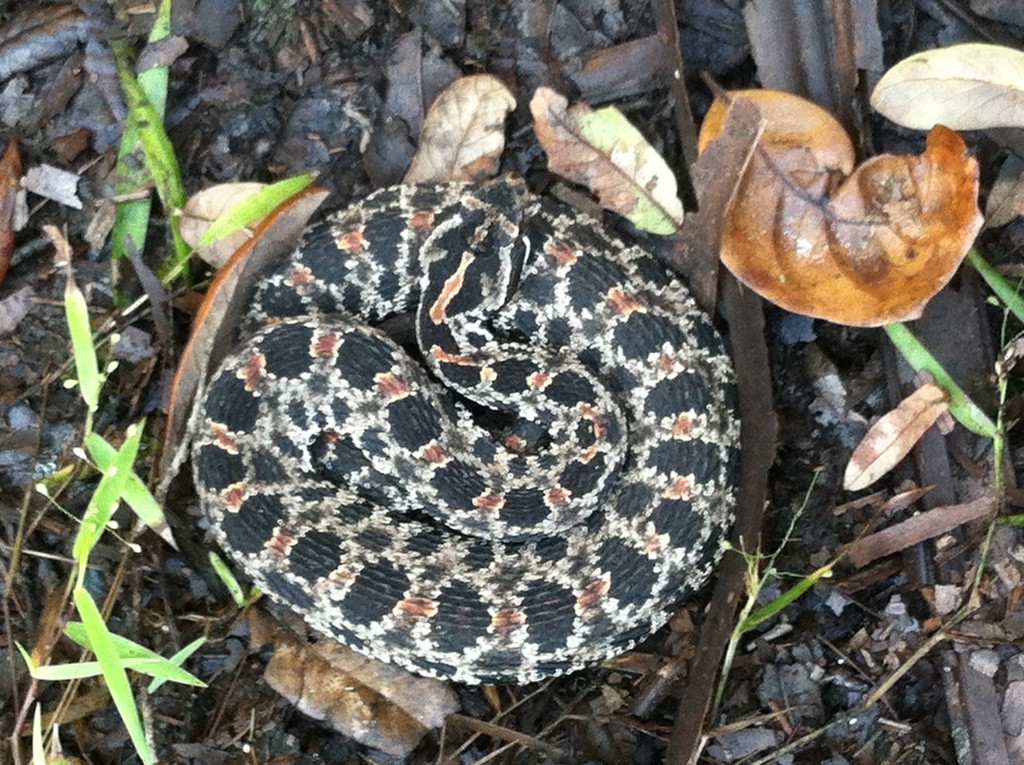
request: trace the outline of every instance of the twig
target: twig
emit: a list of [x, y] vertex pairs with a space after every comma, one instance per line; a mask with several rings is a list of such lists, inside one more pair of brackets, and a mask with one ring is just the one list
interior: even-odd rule
[[[732, 331], [731, 340], [737, 374], [743, 455], [737, 505], [737, 521], [732, 536], [735, 547], [756, 553], [767, 493], [767, 474], [775, 456], [776, 422], [771, 407], [772, 393], [767, 351], [763, 336], [764, 320], [760, 299], [748, 290], [742, 289], [731, 276], [724, 281], [724, 295]], [[741, 555], [728, 555], [723, 559], [708, 616], [703, 626], [691, 675], [681, 694], [684, 701], [680, 705], [666, 755], [666, 763], [677, 765], [695, 761], [701, 747], [701, 733], [710, 704], [721, 659], [732, 631], [735, 612], [743, 594], [746, 562]]]
[[458, 714], [453, 714], [448, 716], [447, 720], [483, 734], [542, 752], [551, 759], [557, 761], [565, 761], [568, 757], [565, 751], [536, 737], [526, 734], [492, 723]]
[[[670, 98], [672, 103], [677, 135], [679, 139], [685, 167], [692, 169], [696, 163], [698, 154], [697, 130], [691, 109], [685, 79], [685, 66], [683, 61], [679, 37], [679, 27], [674, 3], [669, 0], [655, 0], [652, 5], [657, 27], [657, 35], [663, 46], [664, 54], [669, 61], [667, 83]], [[697, 196], [694, 179], [688, 175], [680, 179], [683, 201], [696, 200]]]

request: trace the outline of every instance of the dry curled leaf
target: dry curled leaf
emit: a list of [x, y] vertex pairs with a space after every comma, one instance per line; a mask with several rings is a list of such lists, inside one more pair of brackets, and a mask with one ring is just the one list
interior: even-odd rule
[[[763, 296], [788, 310], [849, 325], [874, 326], [918, 317], [929, 299], [948, 282], [970, 247], [983, 221], [977, 206], [978, 166], [958, 134], [938, 126], [929, 134], [924, 154], [913, 156], [879, 155], [854, 168], [854, 148], [840, 125], [825, 111], [796, 96], [776, 91], [740, 91], [731, 97], [752, 99], [761, 110], [766, 126], [762, 141], [729, 207], [722, 239], [722, 261], [742, 281]], [[726, 105], [715, 102], [701, 131], [701, 146], [714, 139]]]
[[675, 233], [683, 219], [683, 207], [678, 197], [676, 180], [667, 163], [614, 106], [592, 111], [585, 103], [569, 108], [567, 99], [549, 88], [539, 87], [530, 103], [536, 135], [548, 156], [548, 169], [574, 182], [584, 185], [597, 195], [602, 206], [625, 217], [642, 230], [665, 235]]
[[949, 407], [949, 396], [942, 388], [932, 383], [926, 383], [900, 402], [897, 407], [880, 418], [869, 430], [852, 454], [844, 476], [844, 488], [849, 491], [858, 491], [870, 485], [894, 468], [909, 452], [925, 433]]
[[431, 106], [424, 121], [418, 149], [404, 178], [405, 183], [413, 184], [435, 181], [480, 181], [497, 173], [499, 159], [505, 144], [505, 122], [507, 114], [517, 106], [513, 94], [501, 81], [491, 75], [482, 74], [460, 78], [443, 90]]
[[971, 130], [998, 127], [1024, 127], [1024, 52], [998, 45], [971, 43], [921, 52], [904, 59], [891, 68], [876, 85], [871, 97], [871, 106], [892, 121], [909, 128], [927, 130], [938, 124], [957, 130]]

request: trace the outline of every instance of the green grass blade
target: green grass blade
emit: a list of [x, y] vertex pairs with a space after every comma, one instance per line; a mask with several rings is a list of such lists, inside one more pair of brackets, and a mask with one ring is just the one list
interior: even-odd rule
[[44, 746], [44, 738], [42, 730], [41, 715], [41, 706], [37, 703], [34, 707], [32, 741], [32, 759], [33, 765], [47, 765]]
[[[167, 525], [165, 516], [160, 505], [145, 484], [134, 471], [134, 466], [128, 466], [130, 473], [122, 489], [121, 497], [143, 522], [160, 534]], [[104, 439], [96, 434], [85, 441], [90, 455], [102, 472], [106, 472], [118, 459], [119, 452]], [[145, 420], [135, 425], [142, 432]]]
[[79, 567], [79, 584], [86, 568], [89, 556], [117, 508], [125, 480], [114, 467], [104, 473], [89, 502], [74, 543], [72, 553]]
[[771, 602], [751, 613], [745, 618], [740, 626], [740, 631], [745, 632], [753, 629], [763, 622], [772, 618], [797, 599], [820, 579], [830, 577], [833, 572], [833, 564], [831, 563], [820, 568], [803, 578], [795, 585]]
[[65, 313], [71, 339], [74, 361], [80, 394], [91, 413], [97, 410], [102, 379], [99, 370], [87, 303], [83, 294], [72, 278], [69, 265], [64, 298]]
[[225, 211], [214, 220], [203, 234], [198, 244], [202, 247], [208, 246], [264, 218], [283, 202], [309, 186], [316, 178], [311, 174], [305, 174], [277, 182], [261, 189], [251, 196], [237, 203]]
[[[139, 193], [150, 185], [152, 178], [146, 166], [135, 112], [130, 111], [124, 129], [115, 172], [115, 194], [124, 197]], [[115, 223], [111, 233], [112, 258], [125, 258], [133, 252], [141, 252], [146, 238], [152, 205], [148, 192], [143, 198], [126, 199], [117, 203]], [[148, 69], [138, 74], [138, 84], [156, 113], [163, 119], [168, 89], [169, 67], [162, 66]], [[158, 42], [170, 35], [170, 13], [172, 0], [164, 0], [159, 7], [149, 39], [150, 43]]]
[[972, 248], [968, 251], [967, 259], [983, 278], [992, 290], [1014, 315], [1019, 321], [1024, 322], [1024, 301], [1020, 293], [1020, 285], [1015, 285], [1004, 277], [984, 259], [977, 249]]
[[[168, 681], [199, 687], [206, 687], [205, 683], [163, 657], [154, 658], [123, 658], [119, 661], [123, 667], [155, 678], [161, 683]], [[64, 681], [90, 678], [104, 674], [102, 667], [98, 661], [69, 663], [39, 667], [32, 674], [33, 678], [45, 681]], [[90, 647], [87, 640], [86, 647]]]
[[[79, 565], [79, 586], [84, 575], [89, 554], [101, 536], [123, 495], [138, 452], [143, 431], [141, 427], [133, 425], [128, 428], [125, 441], [112, 464], [105, 470], [83, 516], [80, 528], [73, 547], [73, 555]], [[106, 443], [98, 434], [91, 433], [86, 436], [85, 443], [87, 449], [92, 455], [101, 454]]]
[[994, 519], [994, 522], [999, 525], [1020, 526], [1024, 526], [1024, 514], [1014, 514], [1010, 515], [1000, 516]]
[[[118, 657], [122, 659], [135, 658], [160, 658], [158, 654], [142, 645], [110, 632], [110, 637], [117, 651]], [[84, 648], [91, 649], [88, 633], [83, 622], [70, 621], [65, 628], [65, 635]]]
[[[124, 666], [162, 680], [200, 687], [206, 687], [205, 683], [181, 668], [180, 664], [205, 642], [205, 638], [200, 638], [168, 659], [141, 645], [124, 637], [111, 633], [110, 638]], [[82, 622], [69, 622], [65, 629], [65, 635], [83, 647], [92, 649], [88, 634]]]
[[142, 480], [133, 472], [128, 478], [122, 493], [122, 498], [139, 518], [149, 527], [162, 534], [162, 529], [167, 526], [166, 518], [160, 505]]
[[117, 458], [117, 449], [108, 442], [101, 436], [94, 433], [86, 434], [84, 441], [87, 451], [102, 473], [115, 466]]
[[[147, 99], [157, 113], [162, 118], [165, 113], [169, 79], [169, 66], [159, 66], [150, 68], [138, 73], [138, 82]], [[149, 44], [156, 43], [169, 37], [171, 33], [171, 24], [172, 0], [161, 0], [148, 40]]]
[[206, 684], [185, 670], [175, 664], [169, 659], [160, 656], [153, 658], [124, 659], [124, 666], [128, 668], [154, 678], [161, 683], [169, 681], [200, 688], [205, 688]]
[[[130, 198], [116, 203], [115, 222], [111, 232], [111, 257], [118, 260], [143, 252], [152, 210], [152, 201], [148, 196], [144, 198]], [[122, 198], [136, 193], [148, 184], [149, 176], [139, 159], [129, 154], [119, 155], [116, 173], [118, 180], [115, 185], [115, 194]], [[125, 141], [129, 137], [130, 131], [126, 126], [125, 133]]]
[[144, 429], [145, 419], [129, 426], [126, 432], [126, 439], [120, 450], [116, 449], [100, 435], [95, 433], [88, 434], [84, 440], [87, 451], [100, 469], [104, 471], [114, 468], [128, 472], [132, 472]]
[[950, 412], [964, 427], [981, 436], [988, 438], [995, 438], [998, 432], [996, 425], [966, 394], [921, 342], [901, 323], [892, 323], [884, 327], [891, 340], [915, 370], [928, 372], [950, 397]]
[[156, 759], [147, 741], [125, 669], [122, 665], [110, 633], [99, 610], [87, 591], [79, 586], [73, 590], [73, 599], [80, 615], [91, 647], [101, 667], [109, 691], [137, 753], [144, 763], [155, 763]]
[[94, 677], [103, 674], [99, 662], [91, 662], [78, 662], [38, 667], [30, 675], [35, 679], [45, 681], [64, 681]]
[[135, 117], [146, 162], [151, 172], [159, 196], [168, 213], [179, 211], [186, 197], [179, 164], [172, 144], [162, 124], [162, 116], [149, 101], [138, 80], [130, 70], [127, 59], [127, 50], [121, 42], [113, 46], [120, 80], [130, 108]]
[[219, 555], [211, 551], [209, 555], [210, 562], [218, 576], [229, 592], [236, 605], [240, 608], [244, 608], [249, 601], [246, 597], [241, 586], [228, 566]]
[[40, 668], [27, 650], [19, 642], [15, 641], [15, 644], [22, 657], [25, 662], [31, 676], [32, 674]]
[[162, 116], [150, 102], [138, 80], [131, 71], [127, 46], [121, 41], [111, 41], [110, 45], [128, 105], [131, 119], [135, 121], [146, 164], [168, 217], [174, 243], [174, 254], [161, 265], [161, 272], [171, 268], [183, 268], [192, 251], [180, 236], [180, 211], [185, 201], [185, 192], [179, 164], [172, 144], [163, 126]]
[[[179, 667], [197, 650], [206, 643], [206, 637], [200, 637], [180, 650], [166, 660]], [[150, 684], [146, 690], [150, 693], [156, 692], [166, 680], [162, 678], [156, 678]], [[202, 687], [206, 687], [205, 684], [197, 680]]]

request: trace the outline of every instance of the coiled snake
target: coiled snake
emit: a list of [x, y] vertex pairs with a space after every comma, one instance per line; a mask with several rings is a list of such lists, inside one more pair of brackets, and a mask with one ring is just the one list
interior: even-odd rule
[[[444, 184], [386, 189], [307, 231], [294, 253], [276, 265], [255, 292], [243, 331], [246, 339], [213, 376], [193, 422], [194, 479], [214, 536], [265, 592], [297, 611], [313, 626], [363, 652], [424, 674], [468, 682], [526, 682], [580, 668], [628, 648], [663, 624], [673, 603], [706, 581], [718, 556], [720, 539], [731, 520], [737, 435], [731, 363], [709, 319], [652, 255], [609, 238], [597, 221], [527, 193], [521, 181], [502, 179], [482, 184]], [[371, 324], [413, 312], [417, 348], [408, 351]]]

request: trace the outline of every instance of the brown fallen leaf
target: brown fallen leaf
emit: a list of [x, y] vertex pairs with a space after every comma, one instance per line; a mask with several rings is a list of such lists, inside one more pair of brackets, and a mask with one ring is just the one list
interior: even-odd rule
[[569, 108], [567, 99], [549, 88], [539, 86], [530, 103], [537, 138], [547, 154], [549, 169], [573, 182], [582, 184], [595, 193], [603, 207], [624, 216], [640, 229], [653, 233], [666, 235], [675, 233], [683, 220], [683, 207], [678, 197], [676, 179], [667, 164], [633, 125], [614, 106], [595, 110], [582, 103]]
[[[855, 150], [844, 129], [829, 112], [811, 101], [778, 90], [742, 90], [728, 93], [731, 100], [747, 99], [756, 106], [764, 122], [760, 144], [776, 162], [799, 169], [803, 173], [798, 176], [802, 187], [812, 189], [815, 182], [824, 191], [831, 177], [850, 175], [855, 165]], [[698, 149], [701, 153], [721, 132], [729, 105], [720, 99], [715, 101], [705, 117], [698, 140]]]
[[407, 756], [429, 730], [440, 727], [446, 716], [460, 709], [458, 700], [450, 686], [443, 681], [415, 676], [394, 666], [370, 659], [333, 640], [326, 640], [312, 645], [299, 640], [295, 633], [280, 626], [258, 609], [252, 609], [249, 620], [253, 646], [273, 642], [274, 652], [267, 667], [265, 677], [269, 685], [309, 716], [327, 723], [336, 730], [364, 744], [396, 756]]
[[949, 407], [949, 397], [946, 391], [933, 383], [926, 383], [904, 399], [894, 409], [883, 416], [872, 426], [851, 455], [844, 477], [844, 490], [858, 491], [872, 484], [895, 467], [909, 452], [925, 433]]
[[[738, 278], [767, 299], [791, 311], [856, 326], [874, 326], [918, 317], [926, 303], [952, 276], [980, 229], [983, 220], [977, 207], [978, 167], [958, 134], [938, 126], [929, 134], [925, 153], [915, 156], [880, 155], [853, 169], [854, 148], [840, 125], [819, 107], [790, 94], [773, 91], [739, 91], [730, 97], [754, 99], [766, 123], [762, 144], [729, 206], [722, 243], [722, 261]], [[716, 136], [726, 105], [716, 100], [701, 131], [702, 147]]]
[[206, 263], [216, 268], [222, 267], [238, 249], [244, 245], [252, 236], [252, 232], [244, 229], [204, 247], [200, 246], [202, 236], [213, 221], [230, 208], [247, 199], [266, 186], [266, 184], [251, 182], [239, 182], [219, 184], [202, 190], [188, 198], [183, 206], [180, 227], [182, 237]]
[[15, 214], [22, 172], [22, 166], [17, 139], [12, 138], [0, 160], [0, 285], [2, 285], [9, 267], [15, 239]]
[[967, 503], [933, 508], [883, 530], [858, 539], [846, 548], [847, 555], [854, 565], [860, 568], [873, 561], [927, 540], [944, 534], [960, 525], [986, 517], [996, 510], [996, 500], [991, 496], [985, 496]]
[[427, 113], [420, 136], [419, 147], [404, 178], [405, 183], [412, 184], [436, 181], [479, 181], [495, 175], [505, 143], [505, 119], [516, 105], [513, 93], [493, 75], [482, 74], [459, 78], [440, 93]]

